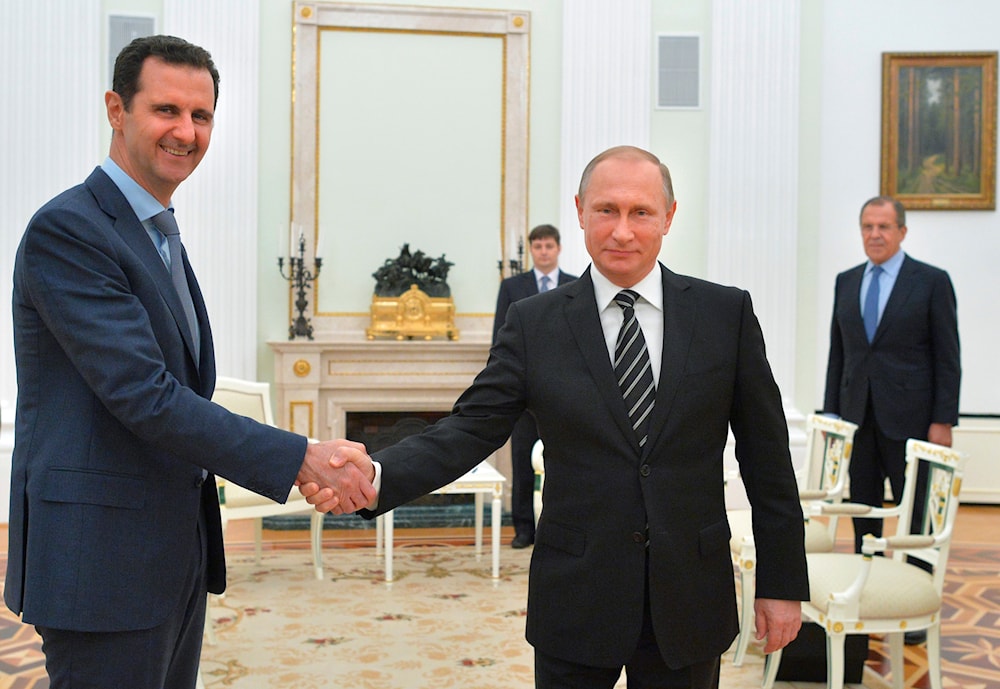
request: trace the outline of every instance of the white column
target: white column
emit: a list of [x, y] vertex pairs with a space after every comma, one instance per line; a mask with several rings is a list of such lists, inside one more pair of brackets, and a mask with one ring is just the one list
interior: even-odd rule
[[795, 382], [797, 218], [799, 164], [799, 62], [800, 0], [713, 0], [710, 120], [708, 229], [708, 276], [711, 280], [749, 289], [765, 335], [769, 359], [788, 406]]
[[648, 148], [651, 105], [651, 0], [565, 0], [563, 4], [563, 53], [560, 228], [562, 238], [561, 267], [577, 275], [590, 263], [573, 201], [583, 168], [595, 155], [612, 146], [627, 144]]
[[[203, 291], [211, 318], [219, 374], [251, 379], [257, 377], [257, 347], [258, 147], [259, 11], [258, 0], [164, 0], [162, 32], [178, 36], [209, 50], [220, 73], [220, 91], [210, 149], [197, 170], [179, 188], [173, 199], [183, 239]], [[272, 95], [290, 100], [291, 93]]]
[[48, 0], [43, 7], [37, 2], [5, 2], [0, 11], [0, 59], [4, 72], [4, 101], [0, 111], [0, 230], [0, 341], [0, 416], [3, 420], [0, 435], [0, 522], [7, 522], [14, 412], [17, 391], [12, 336], [11, 292], [14, 258], [24, 230], [35, 211], [53, 196], [83, 181], [106, 154], [99, 146], [99, 134], [103, 119], [103, 92], [107, 85], [103, 47], [101, 43], [100, 0]]

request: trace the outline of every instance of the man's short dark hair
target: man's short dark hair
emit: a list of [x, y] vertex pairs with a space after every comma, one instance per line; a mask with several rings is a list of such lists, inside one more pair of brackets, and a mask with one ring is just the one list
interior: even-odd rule
[[537, 240], [549, 238], [554, 239], [556, 244], [560, 245], [560, 234], [557, 228], [550, 224], [543, 224], [535, 227], [531, 230], [528, 236], [529, 244]]
[[118, 55], [115, 62], [112, 89], [121, 99], [125, 110], [130, 111], [132, 100], [140, 88], [139, 78], [142, 67], [147, 58], [154, 57], [172, 65], [183, 65], [206, 70], [212, 75], [215, 99], [213, 105], [217, 104], [219, 89], [219, 74], [208, 51], [175, 36], [157, 35], [137, 38], [130, 42]]
[[878, 206], [885, 205], [893, 205], [896, 217], [896, 224], [900, 227], [905, 227], [906, 223], [905, 213], [905, 208], [901, 202], [890, 196], [883, 195], [874, 197], [868, 200], [862, 205], [859, 217], [863, 214], [865, 209], [869, 206], [874, 205]]

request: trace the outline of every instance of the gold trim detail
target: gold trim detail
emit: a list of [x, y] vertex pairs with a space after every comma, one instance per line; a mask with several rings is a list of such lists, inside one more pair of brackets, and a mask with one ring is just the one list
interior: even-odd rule
[[[289, 431], [296, 432], [305, 435], [310, 438], [314, 437], [313, 427], [314, 425], [314, 407], [312, 402], [294, 402], [289, 402]], [[296, 418], [295, 411], [297, 407], [306, 407], [308, 417], [307, 430], [304, 434], [296, 428], [295, 419]]]
[[311, 366], [307, 360], [300, 359], [295, 361], [292, 367], [294, 375], [298, 377], [307, 377], [311, 371]]

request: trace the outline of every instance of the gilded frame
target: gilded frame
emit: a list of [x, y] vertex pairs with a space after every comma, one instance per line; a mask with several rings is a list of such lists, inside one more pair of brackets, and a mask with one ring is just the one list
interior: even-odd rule
[[[311, 265], [316, 254], [322, 256], [324, 276], [315, 283], [305, 315], [316, 328], [317, 338], [358, 330], [362, 338], [369, 321], [367, 308], [370, 304], [370, 292], [357, 305], [358, 311], [325, 306], [320, 289], [327, 276], [336, 274], [338, 256], [317, 252], [323, 228], [328, 232], [350, 232], [354, 229], [324, 225], [320, 216], [320, 152], [325, 149], [320, 140], [319, 112], [321, 87], [325, 81], [320, 69], [320, 47], [324, 32], [432, 37], [451, 36], [501, 40], [503, 71], [496, 75], [495, 87], [501, 92], [502, 117], [497, 135], [501, 139], [496, 193], [499, 211], [493, 236], [476, 235], [473, 240], [496, 245], [500, 257], [515, 256], [518, 240], [527, 234], [530, 12], [516, 10], [490, 10], [297, 0], [293, 4], [293, 64], [291, 226], [304, 234], [306, 266]], [[378, 268], [376, 262], [362, 271]], [[351, 255], [340, 260], [354, 261]], [[489, 295], [494, 300], [495, 285]], [[416, 245], [413, 249], [432, 250]], [[400, 108], [403, 117], [407, 110]], [[379, 228], [365, 228], [370, 232]]]
[[882, 53], [882, 116], [881, 193], [896, 198], [908, 209], [975, 210], [993, 210], [996, 206], [996, 146], [997, 56], [995, 52]]

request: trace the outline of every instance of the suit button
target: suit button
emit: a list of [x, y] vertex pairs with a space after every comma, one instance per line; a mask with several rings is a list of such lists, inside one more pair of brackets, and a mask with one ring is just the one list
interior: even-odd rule
[[639, 532], [633, 532], [632, 537], [633, 542], [638, 543], [636, 544], [641, 544], [646, 542], [646, 534]]
[[647, 477], [651, 474], [651, 470], [648, 464], [643, 464], [640, 468], [640, 475], [643, 477]]

